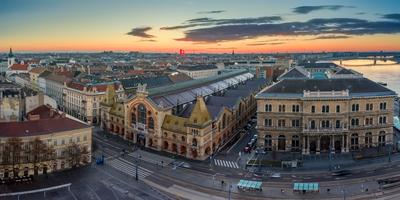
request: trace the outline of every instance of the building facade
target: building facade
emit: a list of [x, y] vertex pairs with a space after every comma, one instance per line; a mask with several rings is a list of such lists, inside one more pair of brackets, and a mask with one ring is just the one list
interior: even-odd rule
[[124, 101], [118, 101], [111, 87], [108, 91], [109, 95], [105, 98], [101, 108], [102, 121], [101, 125], [103, 129], [141, 146], [159, 151], [164, 151], [192, 159], [203, 160], [239, 136], [239, 131], [256, 111], [256, 102], [254, 98], [255, 93], [265, 84], [266, 80], [252, 80], [253, 74], [242, 72], [229, 73], [225, 75], [184, 82], [169, 86], [147, 89], [145, 85], [139, 85], [135, 95]]
[[89, 126], [65, 117], [56, 111], [44, 106], [42, 106], [28, 113], [27, 121], [2, 123], [0, 127], [0, 178], [9, 178], [50, 173], [50, 172], [67, 169], [78, 166], [84, 165], [91, 162], [91, 154], [92, 128]]
[[122, 99], [124, 96], [124, 90], [122, 86], [119, 82], [104, 83], [98, 84], [85, 84], [73, 82], [65, 83], [63, 90], [63, 107], [64, 111], [73, 116], [88, 123], [92, 124], [97, 124], [100, 120], [100, 104], [103, 100], [106, 94], [107, 85], [111, 84], [115, 86], [117, 96]]
[[193, 79], [199, 79], [214, 76], [216, 76], [220, 70], [217, 66], [211, 65], [199, 65], [197, 66], [179, 66], [177, 69], [177, 71], [183, 73], [187, 75]]
[[[340, 78], [314, 79], [299, 73], [290, 72], [285, 74], [278, 83], [266, 88], [257, 95], [257, 129], [259, 133], [258, 147], [270, 151], [284, 151], [300, 152], [304, 154], [318, 154], [322, 152], [345, 152], [362, 150], [366, 148], [381, 147], [393, 144], [393, 109], [396, 93], [381, 85], [359, 75], [348, 78]], [[287, 77], [291, 74], [291, 78]]]

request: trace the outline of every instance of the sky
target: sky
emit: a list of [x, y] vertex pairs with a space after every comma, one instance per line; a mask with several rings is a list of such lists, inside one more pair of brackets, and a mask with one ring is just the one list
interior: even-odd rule
[[182, 49], [189, 53], [198, 53], [202, 52], [213, 53], [263, 53], [296, 52], [347, 51], [400, 51], [400, 1], [394, 0], [282, 0], [121, 0], [0, 0], [0, 52], [6, 52], [11, 46], [15, 52], [47, 52], [66, 51], [71, 52], [122, 51], [167, 52], [175, 53]]

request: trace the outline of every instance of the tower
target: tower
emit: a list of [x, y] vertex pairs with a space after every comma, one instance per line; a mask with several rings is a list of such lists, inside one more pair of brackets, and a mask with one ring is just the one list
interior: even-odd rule
[[8, 68], [10, 68], [14, 63], [15, 65], [15, 57], [12, 52], [12, 48], [11, 47], [8, 55]]

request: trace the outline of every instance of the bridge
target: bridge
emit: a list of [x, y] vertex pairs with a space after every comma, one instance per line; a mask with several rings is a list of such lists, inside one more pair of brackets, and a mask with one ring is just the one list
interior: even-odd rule
[[332, 58], [331, 56], [330, 60], [340, 60], [340, 64], [342, 64], [342, 60], [362, 59], [372, 60], [374, 62], [370, 65], [376, 65], [378, 60], [388, 61], [389, 60], [393, 61], [397, 63], [400, 63], [400, 52], [385, 52], [381, 51], [379, 52], [341, 52], [333, 53]]

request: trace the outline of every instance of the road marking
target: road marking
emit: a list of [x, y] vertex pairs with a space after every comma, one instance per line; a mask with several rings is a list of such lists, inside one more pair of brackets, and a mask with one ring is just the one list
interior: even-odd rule
[[[121, 159], [114, 159], [107, 162], [106, 163], [115, 169], [131, 176], [134, 177], [136, 176], [136, 166], [135, 164], [125, 160]], [[153, 172], [147, 169], [143, 168], [139, 166], [138, 169], [138, 177], [142, 179], [152, 174]]]
[[238, 164], [237, 163], [233, 161], [229, 161], [225, 160], [214, 159], [214, 164], [218, 166], [230, 168], [239, 168]]

